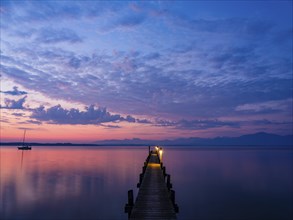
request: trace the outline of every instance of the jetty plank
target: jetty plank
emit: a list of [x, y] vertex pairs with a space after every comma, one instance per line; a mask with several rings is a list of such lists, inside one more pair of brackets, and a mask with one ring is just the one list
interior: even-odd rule
[[150, 219], [154, 220], [159, 219], [163, 220], [165, 219], [171, 220], [176, 219], [176, 214], [173, 203], [170, 198], [170, 192], [167, 187], [164, 176], [159, 159], [158, 155], [156, 151], [151, 151], [150, 155], [143, 177], [142, 181], [140, 184], [139, 191], [134, 205], [132, 209], [130, 214], [129, 219], [133, 220], [136, 219]]

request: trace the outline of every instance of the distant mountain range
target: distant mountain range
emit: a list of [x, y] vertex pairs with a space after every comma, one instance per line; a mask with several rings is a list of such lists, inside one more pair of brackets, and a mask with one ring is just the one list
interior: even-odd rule
[[293, 146], [293, 135], [289, 135], [283, 136], [279, 135], [260, 132], [261, 133], [250, 134], [237, 137], [227, 137], [205, 138], [192, 137], [188, 138], [180, 138], [171, 140], [165, 139], [167, 140], [145, 140], [137, 138], [132, 139], [116, 140], [111, 140], [95, 141], [94, 144], [105, 145], [169, 145], [169, 146], [173, 145], [196, 146], [219, 146], [217, 145], [224, 146], [250, 146], [254, 145], [261, 146]]
[[[163, 140], [147, 140], [136, 138], [131, 139], [115, 140], [110, 140], [96, 141], [92, 143], [81, 144], [69, 143], [25, 143], [32, 146], [99, 146], [103, 145], [112, 146], [151, 146], [155, 145], [168, 146], [289, 146], [293, 147], [293, 135], [289, 135], [283, 136], [279, 135], [260, 132], [261, 133], [250, 134], [237, 137], [227, 137], [205, 138], [192, 137], [188, 138], [181, 138], [170, 140], [169, 139]], [[22, 145], [22, 142], [0, 142], [0, 145]]]

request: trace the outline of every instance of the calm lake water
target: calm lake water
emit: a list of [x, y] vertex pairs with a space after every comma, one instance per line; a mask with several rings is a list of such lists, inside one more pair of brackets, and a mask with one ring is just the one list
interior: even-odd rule
[[[136, 185], [147, 153], [147, 147], [97, 147], [93, 148], [85, 147], [35, 147], [30, 151], [19, 151], [14, 147], [0, 147], [0, 219], [35, 219], [39, 220], [46, 219], [51, 220], [74, 219], [99, 219], [104, 220], [127, 219], [127, 214], [124, 213], [124, 206], [127, 201], [127, 191], [132, 188], [137, 193]], [[176, 195], [176, 202], [179, 206], [178, 219], [183, 220], [230, 220], [249, 220], [271, 219], [273, 220], [292, 219], [293, 215], [293, 150], [278, 150], [224, 149], [197, 149], [175, 147], [177, 148], [164, 148], [163, 161], [171, 178]]]

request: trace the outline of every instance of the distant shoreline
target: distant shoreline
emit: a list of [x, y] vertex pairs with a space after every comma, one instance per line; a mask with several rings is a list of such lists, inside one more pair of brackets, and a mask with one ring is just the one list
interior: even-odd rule
[[[103, 146], [99, 144], [85, 144], [69, 143], [34, 143], [36, 142], [32, 143], [26, 142], [26, 145], [33, 146]], [[0, 143], [0, 146], [12, 146], [21, 145], [24, 143], [20, 142], [3, 142], [5, 143]]]
[[[220, 144], [216, 145], [216, 144], [211, 145], [207, 144], [169, 144], [165, 145], [161, 145], [159, 146], [170, 147], [181, 147], [196, 148], [200, 149], [204, 148], [209, 149], [293, 149], [293, 145], [281, 145], [283, 144], [275, 145], [264, 145], [254, 145], [256, 144], [249, 145], [245, 144], [241, 145], [231, 144]], [[33, 142], [35, 143], [26, 143], [26, 145], [33, 146], [59, 146], [76, 147], [80, 146], [89, 147], [103, 147], [107, 146], [112, 147], [110, 146], [116, 147], [114, 146], [121, 147], [128, 147], [126, 146], [133, 147], [131, 146], [136, 147], [134, 146], [140, 147], [155, 146], [152, 144], [96, 144], [74, 143], [39, 143]], [[0, 146], [20, 146], [24, 143], [20, 142], [2, 142], [4, 143], [0, 143]]]
[[[207, 147], [211, 146], [220, 147], [266, 147], [289, 147], [293, 148], [293, 135], [286, 135], [284, 136], [260, 132], [259, 133], [244, 135], [237, 137], [226, 137], [204, 138], [193, 137], [187, 138], [179, 138], [171, 140], [167, 139], [163, 140], [150, 140], [135, 138], [131, 139], [113, 140], [107, 140], [97, 141], [90, 143], [75, 143], [65, 142], [49, 143], [27, 142], [25, 143], [31, 146], [94, 146], [92, 147], [99, 146], [153, 146], [157, 145], [162, 146], [177, 146], [200, 147]], [[22, 145], [22, 142], [0, 142], [0, 146], [9, 146]]]

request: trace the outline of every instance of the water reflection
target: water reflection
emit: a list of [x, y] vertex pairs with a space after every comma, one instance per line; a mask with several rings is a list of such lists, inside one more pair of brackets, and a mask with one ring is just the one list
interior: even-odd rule
[[[168, 155], [165, 155], [165, 163], [170, 173], [174, 174], [172, 177], [177, 196], [177, 201], [180, 207], [179, 219], [184, 219], [251, 219], [291, 219], [293, 216], [293, 181], [292, 151], [280, 151], [274, 150], [268, 151], [262, 150], [258, 151], [252, 150], [248, 151], [240, 150], [215, 150], [211, 151], [199, 150], [188, 150], [182, 151], [168, 149]], [[185, 158], [181, 161], [179, 158]]]
[[[127, 190], [136, 188], [136, 183], [148, 150], [147, 148], [54, 148], [36, 147], [31, 151], [22, 152], [10, 147], [1, 147], [0, 194], [0, 219], [101, 219], [128, 219], [124, 211], [124, 206], [127, 200]], [[265, 219], [291, 219], [293, 202], [293, 165], [293, 151], [261, 150], [211, 150], [207, 151], [178, 148], [165, 148], [163, 160], [172, 181], [176, 194], [176, 201], [180, 208], [178, 219], [185, 220], [197, 219], [201, 220], [210, 219], [224, 220], [235, 219], [248, 219], [252, 220]]]
[[34, 148], [34, 150], [29, 152], [21, 152], [11, 148], [1, 149], [1, 208], [0, 210], [1, 218], [8, 219], [126, 219], [122, 205], [126, 200], [126, 196], [125, 191], [131, 187], [134, 187], [137, 181], [137, 174], [141, 169], [141, 164], [147, 152], [146, 150], [108, 149], [56, 149]]

